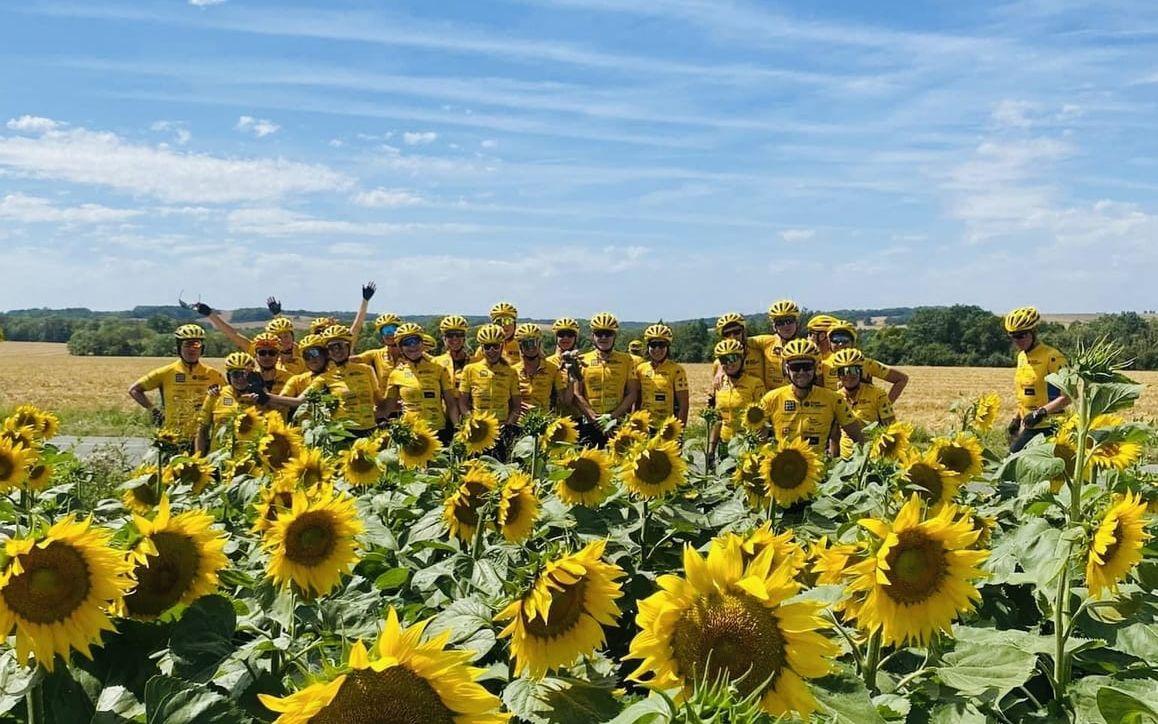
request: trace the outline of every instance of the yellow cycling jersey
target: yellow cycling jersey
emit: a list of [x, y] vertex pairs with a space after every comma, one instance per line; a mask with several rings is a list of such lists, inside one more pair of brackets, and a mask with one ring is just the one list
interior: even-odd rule
[[[767, 388], [766, 353], [766, 348], [780, 338], [775, 335], [754, 335], [746, 338], [743, 373], [757, 377], [763, 381]], [[712, 364], [713, 379], [719, 370], [719, 363], [716, 359]]]
[[721, 424], [720, 439], [725, 442], [729, 441], [742, 426], [742, 416], [745, 408], [754, 403], [759, 403], [766, 390], [763, 381], [754, 375], [745, 373], [736, 378], [725, 376], [720, 389], [715, 392], [715, 407], [721, 414]]
[[641, 364], [648, 360], [644, 357], [634, 353], [629, 352], [630, 357], [631, 357], [633, 362], [636, 367]]
[[460, 394], [470, 396], [472, 411], [490, 411], [501, 423], [508, 419], [513, 405], [519, 405], [519, 384], [518, 377], [513, 368], [503, 360], [492, 366], [486, 360], [469, 363], [463, 370], [459, 385]]
[[[556, 402], [556, 412], [560, 415], [565, 416], [578, 417], [583, 414], [573, 400], [568, 404], [564, 404], [560, 398]], [[547, 361], [553, 363], [560, 371], [560, 375], [564, 385], [570, 385], [572, 381], [562, 362], [562, 355], [557, 351], [545, 358]]]
[[[1038, 342], [1030, 350], [1018, 352], [1015, 376], [1015, 394], [1019, 413], [1023, 419], [1033, 410], [1044, 405], [1060, 396], [1062, 391], [1046, 381], [1046, 376], [1065, 367], [1068, 363], [1064, 355], [1056, 349]], [[1047, 416], [1034, 429], [1048, 428], [1051, 424]]]
[[[521, 360], [521, 354], [518, 341], [513, 338], [504, 340], [502, 348], [502, 357], [508, 364], [513, 365]], [[471, 362], [477, 362], [486, 359], [481, 344], [475, 351], [471, 357]]]
[[471, 360], [469, 352], [464, 348], [463, 352], [465, 353], [461, 360], [456, 360], [451, 357], [449, 352], [447, 352], [432, 358], [434, 362], [446, 370], [452, 383], [457, 387], [462, 371]]
[[325, 385], [326, 379], [323, 373], [315, 373], [311, 371], [308, 371], [295, 375], [289, 378], [283, 386], [280, 394], [287, 397], [299, 397], [312, 387], [320, 387]]
[[669, 359], [665, 360], [657, 365], [650, 361], [638, 364], [635, 369], [635, 374], [640, 386], [640, 408], [649, 412], [653, 423], [657, 425], [664, 419], [675, 414], [676, 409], [675, 393], [689, 391], [685, 367]]
[[387, 382], [388, 394], [398, 396], [404, 413], [415, 412], [433, 431], [439, 431], [445, 428], [447, 424], [444, 397], [448, 392], [451, 398], [456, 398], [457, 394], [446, 368], [424, 357], [415, 362], [402, 361], [391, 372]]
[[[277, 365], [279, 369], [285, 370], [287, 377], [309, 371], [296, 346], [292, 349], [291, 354], [279, 353]], [[254, 350], [251, 349], [249, 353], [254, 354]]]
[[[842, 387], [839, 392], [849, 406], [853, 414], [862, 425], [877, 423], [883, 426], [890, 424], [895, 421], [895, 412], [886, 392], [875, 386], [862, 382], [853, 393]], [[842, 436], [841, 443], [841, 455], [846, 458], [851, 457], [854, 445], [851, 439], [846, 436]]]
[[157, 368], [137, 380], [136, 384], [144, 391], [159, 390], [164, 414], [164, 427], [173, 431], [184, 441], [193, 442], [197, 432], [199, 415], [208, 387], [212, 385], [225, 386], [227, 381], [219, 371], [200, 362], [192, 366], [179, 359], [170, 364]]
[[[842, 389], [837, 368], [832, 363], [832, 354], [821, 360], [818, 366], [818, 375], [823, 375], [823, 386], [828, 389], [837, 390]], [[862, 364], [862, 382], [872, 384], [874, 378], [885, 380], [890, 372], [890, 368], [870, 358], [865, 358]]]
[[790, 384], [784, 373], [783, 348], [789, 340], [785, 340], [778, 335], [769, 335], [769, 341], [764, 349], [764, 374], [763, 379], [765, 387], [770, 390]]
[[211, 447], [216, 448], [216, 432], [224, 425], [231, 424], [239, 412], [249, 409], [253, 409], [260, 414], [267, 412], [270, 408], [243, 400], [238, 392], [231, 385], [227, 384], [221, 388], [220, 392], [217, 396], [207, 394], [202, 405], [199, 418], [199, 424], [203, 427], [209, 427], [209, 438]]
[[518, 380], [522, 408], [524, 412], [531, 409], [550, 409], [554, 400], [559, 400], [566, 385], [566, 381], [558, 366], [545, 359], [541, 359], [534, 372], [529, 372], [523, 359], [512, 367], [516, 373]]
[[818, 454], [824, 454], [831, 435], [834, 422], [841, 427], [847, 426], [856, 420], [845, 399], [835, 392], [813, 385], [803, 400], [796, 398], [795, 388], [790, 385], [767, 392], [760, 401], [772, 424], [772, 428], [777, 438], [784, 440], [803, 440]]
[[362, 430], [374, 428], [377, 423], [377, 407], [383, 398], [376, 374], [370, 365], [353, 362], [348, 362], [341, 365], [331, 365], [322, 376], [326, 378], [325, 382], [335, 396], [339, 398], [341, 404], [334, 414], [334, 419], [350, 421], [355, 429]]
[[582, 379], [586, 400], [597, 415], [611, 413], [622, 403], [626, 395], [628, 381], [634, 378], [634, 365], [628, 352], [611, 351], [606, 359], [595, 349], [580, 356], [584, 366], [582, 370]]
[[350, 357], [348, 361], [362, 364], [371, 365], [379, 381], [384, 381], [388, 379], [391, 372], [402, 360], [395, 361], [391, 356], [389, 347], [378, 347]]
[[265, 385], [266, 391], [272, 394], [282, 394], [285, 384], [295, 375], [279, 365], [273, 368], [273, 374], [272, 378], [265, 378], [264, 370], [260, 370], [263, 374], [263, 380]]

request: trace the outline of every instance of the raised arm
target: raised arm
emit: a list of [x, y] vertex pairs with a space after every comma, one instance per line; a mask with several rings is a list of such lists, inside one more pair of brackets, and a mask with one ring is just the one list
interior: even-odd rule
[[362, 286], [362, 299], [357, 313], [351, 327], [352, 338], [356, 342], [359, 336], [367, 315], [368, 305], [370, 300], [376, 292], [376, 285], [372, 280], [366, 284]]

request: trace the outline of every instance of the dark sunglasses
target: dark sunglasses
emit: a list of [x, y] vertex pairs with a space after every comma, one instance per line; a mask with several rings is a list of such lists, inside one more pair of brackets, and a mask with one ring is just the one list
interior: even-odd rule
[[1031, 333], [1027, 331], [1022, 331], [1020, 332], [1015, 332], [1008, 334], [1011, 339], [1019, 340], [1028, 337]]
[[248, 370], [241, 369], [228, 370], [228, 376], [231, 378], [240, 377], [244, 377], [248, 374]]
[[741, 361], [742, 357], [737, 354], [731, 354], [727, 355], [722, 355], [719, 359], [722, 365], [728, 365], [736, 363]]
[[520, 341], [519, 344], [520, 348], [527, 349], [531, 349], [539, 347], [539, 341], [534, 339], [526, 339]]
[[459, 331], [448, 331], [444, 333], [444, 338], [465, 338], [466, 335], [465, 332]]
[[348, 342], [340, 341], [333, 341], [326, 344], [327, 350], [340, 350], [343, 346], [347, 346], [350, 344]]
[[486, 344], [483, 344], [482, 347], [485, 351], [495, 351], [500, 349], [502, 345], [495, 343], [490, 343]]
[[326, 354], [323, 350], [315, 348], [311, 348], [306, 350], [302, 354], [303, 358], [307, 360], [315, 359], [323, 357]]
[[789, 317], [782, 318], [773, 318], [773, 326], [778, 327], [786, 326], [792, 324], [796, 324], [797, 319]]
[[386, 325], [380, 329], [380, 335], [385, 337], [394, 335], [397, 330], [397, 325]]
[[593, 332], [593, 336], [597, 338], [604, 338], [611, 337], [615, 336], [615, 332], [608, 330], [598, 330]]
[[816, 368], [813, 362], [799, 362], [797, 363], [789, 363], [787, 366], [790, 372], [795, 372], [812, 371]]
[[648, 348], [665, 348], [669, 346], [668, 342], [661, 340], [652, 340], [648, 342]]
[[507, 317], [498, 317], [493, 320], [493, 323], [500, 326], [505, 326], [513, 324], [515, 321], [515, 319], [511, 317]]
[[721, 331], [721, 335], [727, 337], [735, 335], [742, 335], [745, 331], [744, 327], [737, 325], [726, 327]]
[[844, 367], [838, 368], [837, 372], [839, 376], [853, 375], [860, 376], [862, 373], [862, 366], [846, 366]]
[[556, 333], [556, 338], [574, 338], [578, 335], [574, 331], [564, 330]]
[[276, 350], [263, 349], [255, 351], [258, 357], [279, 356], [279, 352]]
[[422, 344], [422, 338], [415, 336], [410, 336], [398, 342], [401, 347], [409, 347], [418, 346]]
[[200, 348], [203, 346], [203, 342], [199, 340], [184, 340], [180, 343], [182, 347], [195, 348]]
[[843, 334], [838, 334], [830, 337], [830, 341], [834, 344], [850, 344], [853, 342], [853, 338], [851, 336]]

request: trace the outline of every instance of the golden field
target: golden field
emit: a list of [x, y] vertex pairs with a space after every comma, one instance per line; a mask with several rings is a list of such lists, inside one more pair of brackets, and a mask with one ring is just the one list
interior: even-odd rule
[[[82, 418], [85, 414], [110, 411], [133, 412], [136, 408], [125, 392], [132, 382], [150, 369], [168, 363], [171, 358], [125, 357], [72, 357], [64, 344], [46, 343], [0, 342], [0, 410], [24, 403], [29, 403], [62, 413], [67, 433], [71, 421]], [[985, 391], [997, 391], [1004, 399], [1003, 420], [1012, 416], [1011, 369], [950, 367], [901, 367], [912, 379], [897, 407], [898, 417], [933, 430], [948, 426], [948, 407], [959, 397], [974, 397]], [[1134, 379], [1150, 385], [1134, 411], [1141, 418], [1158, 418], [1158, 372], [1134, 372]], [[687, 368], [692, 392], [693, 415], [705, 402], [710, 384], [710, 364], [688, 364]], [[219, 368], [221, 360], [207, 360]]]

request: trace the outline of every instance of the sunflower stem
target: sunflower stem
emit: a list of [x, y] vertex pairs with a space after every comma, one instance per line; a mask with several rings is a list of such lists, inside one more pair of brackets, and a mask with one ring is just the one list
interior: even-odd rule
[[43, 724], [46, 720], [44, 716], [43, 685], [44, 672], [42, 667], [38, 674], [36, 682], [27, 692], [25, 696], [26, 703], [27, 719], [28, 724]]
[[879, 666], [882, 643], [882, 631], [879, 629], [871, 635], [868, 644], [868, 649], [864, 659], [864, 665], [862, 673], [865, 686], [872, 692], [876, 692], [876, 677]]
[[[1072, 582], [1069, 573], [1073, 545], [1072, 541], [1067, 546], [1054, 603], [1055, 650], [1054, 655], [1054, 680], [1056, 684], [1056, 695], [1060, 700], [1066, 696], [1070, 673], [1066, 642], [1076, 614], [1070, 612]], [[1076, 406], [1077, 416], [1076, 446], [1073, 475], [1069, 481], [1069, 500], [1068, 523], [1070, 527], [1083, 525], [1081, 497], [1086, 475], [1086, 455], [1091, 414], [1086, 381], [1082, 380], [1079, 385]]]
[[647, 559], [649, 551], [646, 544], [649, 512], [649, 508], [648, 499], [641, 500], [640, 511], [640, 533], [641, 563]]

